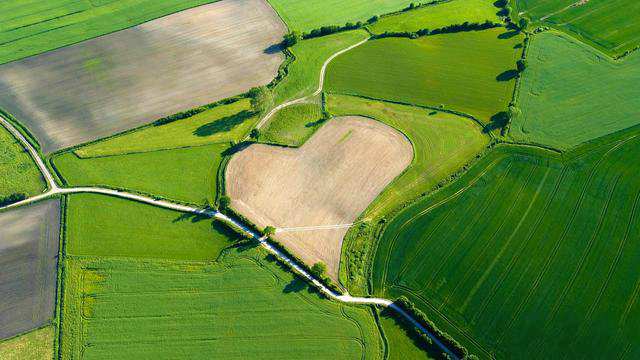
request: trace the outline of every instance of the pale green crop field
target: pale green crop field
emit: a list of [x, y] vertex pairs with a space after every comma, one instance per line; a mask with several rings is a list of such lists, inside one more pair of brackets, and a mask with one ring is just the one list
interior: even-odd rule
[[386, 31], [391, 32], [415, 32], [422, 29], [434, 29], [453, 24], [461, 24], [465, 22], [474, 23], [481, 23], [487, 21], [499, 22], [499, 18], [497, 15], [499, 9], [494, 6], [492, 0], [454, 0], [446, 2], [423, 7], [410, 11], [403, 12], [395, 15], [383, 17], [377, 22], [369, 26], [372, 32], [378, 34]]
[[51, 360], [54, 355], [54, 342], [55, 330], [53, 326], [48, 326], [30, 332], [4, 341], [0, 341], [0, 359], [7, 360]]
[[0, 126], [0, 198], [16, 193], [23, 193], [26, 195], [36, 195], [42, 192], [46, 189], [46, 185], [42, 176], [35, 163], [17, 139], [2, 126]]
[[293, 0], [269, 0], [270, 3], [278, 13], [290, 30], [306, 32], [319, 27], [329, 25], [343, 25], [347, 22], [365, 21], [370, 17], [400, 10], [412, 3], [408, 0], [307, 0], [303, 1]]
[[523, 75], [518, 100], [521, 114], [512, 121], [510, 134], [516, 141], [537, 143], [561, 149], [569, 149], [581, 143], [640, 123], [640, 54], [634, 53], [620, 61], [613, 61], [590, 47], [566, 36], [553, 32], [545, 32], [535, 36], [531, 42], [528, 52], [528, 67]]

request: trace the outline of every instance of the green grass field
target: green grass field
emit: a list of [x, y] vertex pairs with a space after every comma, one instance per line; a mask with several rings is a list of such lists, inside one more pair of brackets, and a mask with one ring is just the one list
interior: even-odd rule
[[46, 189], [46, 185], [36, 165], [29, 155], [17, 139], [10, 134], [4, 127], [0, 126], [0, 198], [19, 192], [28, 195], [35, 195], [42, 192]]
[[16, 337], [5, 341], [0, 341], [0, 359], [7, 360], [52, 360], [54, 355], [54, 336], [55, 330], [53, 326], [48, 326]]
[[438, 359], [439, 350], [436, 346], [426, 347], [423, 340], [418, 339], [414, 329], [394, 315], [392, 315], [383, 310], [379, 316], [379, 322], [383, 330], [385, 338], [388, 344], [388, 360], [427, 359]]
[[159, 208], [149, 205], [103, 195], [89, 194], [79, 194], [70, 196], [67, 207], [66, 238], [67, 253], [71, 255], [192, 260], [215, 260], [223, 249], [231, 245], [234, 241], [225, 227], [208, 219], [186, 215], [182, 213]]
[[311, 0], [304, 1], [292, 0], [269, 0], [270, 3], [278, 13], [290, 30], [305, 32], [326, 25], [342, 25], [349, 22], [365, 21], [372, 16], [379, 15], [400, 10], [408, 5], [412, 2], [408, 0]]
[[65, 152], [53, 159], [56, 168], [70, 186], [96, 186], [117, 188], [165, 197], [172, 200], [202, 205], [205, 201], [214, 202], [217, 190], [216, 183], [218, 169], [221, 163], [223, 152], [229, 148], [229, 144], [212, 144], [199, 146], [92, 158], [80, 158], [72, 152]]
[[521, 114], [513, 120], [510, 134], [516, 140], [543, 144], [562, 149], [567, 149], [587, 140], [605, 135], [640, 123], [640, 86], [640, 54], [633, 54], [621, 61], [614, 62], [585, 45], [575, 40], [554, 32], [546, 32], [535, 36], [528, 51], [528, 67], [522, 79], [518, 101], [518, 105], [521, 109]]
[[319, 104], [311, 103], [306, 103], [302, 104], [297, 104], [284, 108], [277, 112], [261, 130], [259, 141], [264, 142], [290, 146], [300, 146], [310, 138], [313, 134], [322, 124], [322, 112]]
[[134, 358], [244, 359], [248, 358], [275, 359], [304, 357], [310, 359], [339, 359], [380, 358], [382, 350], [381, 339], [370, 309], [346, 306], [323, 299], [314, 293], [309, 292], [306, 284], [282, 269], [259, 250], [231, 250], [220, 263], [175, 262], [143, 260], [72, 258], [67, 261], [62, 330], [62, 357], [66, 359], [85, 358], [97, 359]]
[[136, 25], [169, 14], [214, 1], [208, 0], [165, 0], [161, 1], [147, 0], [123, 0], [119, 1], [103, 0], [51, 0], [47, 1], [29, 0], [0, 1], [0, 64], [24, 58]]
[[408, 296], [441, 327], [481, 357], [511, 358], [526, 354], [528, 358], [553, 358], [559, 354], [571, 358], [638, 358], [640, 349], [635, 346], [640, 340], [640, 277], [636, 271], [640, 252], [640, 181], [637, 176], [640, 166], [636, 160], [640, 154], [640, 129], [636, 128], [576, 149], [562, 157], [531, 147], [499, 146], [450, 187], [405, 209], [389, 222], [380, 240], [373, 268], [374, 294], [388, 297]]
[[413, 32], [423, 29], [434, 29], [443, 27], [452, 24], [461, 24], [465, 22], [478, 23], [489, 21], [499, 22], [499, 17], [496, 15], [499, 9], [494, 6], [492, 1], [488, 0], [455, 0], [435, 5], [422, 7], [415, 10], [405, 12], [395, 15], [384, 17], [369, 27], [372, 32], [378, 34], [386, 31], [393, 32]]
[[[481, 132], [480, 126], [471, 120], [447, 113], [428, 110], [410, 106], [374, 101], [356, 97], [339, 95], [331, 95], [328, 100], [329, 110], [333, 115], [360, 115], [370, 117], [389, 125], [404, 133], [411, 142], [414, 150], [414, 158], [410, 166], [382, 192], [362, 215], [370, 223], [375, 223], [405, 203], [415, 199], [432, 190], [439, 183], [460, 169], [476, 155], [482, 151], [489, 142], [489, 137]], [[366, 261], [371, 255], [375, 232], [372, 226], [352, 227], [345, 238], [342, 253], [342, 264], [340, 268], [340, 280], [352, 294], [365, 295], [367, 286]]]
[[637, 20], [637, 15], [640, 11], [640, 2], [633, 0], [589, 0], [578, 6], [570, 6], [581, 3], [575, 0], [557, 0], [553, 1], [539, 0], [515, 0], [516, 11], [530, 18], [535, 21], [542, 22], [564, 31], [606, 52], [610, 55], [619, 55], [640, 45], [640, 24]]
[[74, 151], [79, 157], [86, 158], [170, 149], [216, 143], [227, 143], [240, 140], [248, 133], [257, 120], [253, 113], [248, 99], [242, 99], [233, 103], [225, 105], [220, 105], [185, 119], [179, 120], [162, 125], [151, 125], [135, 131], [122, 134], [78, 148]]
[[388, 38], [371, 41], [336, 58], [327, 68], [327, 91], [366, 96], [375, 98], [446, 108], [470, 114], [486, 122], [499, 112], [505, 111], [511, 99], [514, 83], [515, 64], [522, 50], [513, 48], [522, 41], [522, 36], [506, 32], [503, 28], [481, 31], [428, 36], [413, 40], [405, 38]]
[[367, 38], [367, 32], [360, 30], [358, 31], [349, 31], [301, 41], [290, 49], [295, 59], [289, 66], [287, 75], [274, 89], [274, 102], [276, 106], [285, 101], [309, 95], [315, 91], [318, 87], [320, 70], [324, 62], [333, 54], [358, 42]]

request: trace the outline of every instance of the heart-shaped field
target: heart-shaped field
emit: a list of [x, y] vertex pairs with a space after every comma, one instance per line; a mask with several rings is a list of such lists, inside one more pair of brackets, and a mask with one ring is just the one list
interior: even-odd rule
[[260, 226], [275, 226], [278, 230], [275, 237], [310, 265], [321, 260], [327, 264], [329, 275], [336, 280], [339, 268], [342, 240], [349, 226], [393, 179], [397, 176], [411, 163], [413, 156], [412, 145], [402, 133], [375, 120], [357, 116], [349, 116], [331, 119], [300, 148], [289, 148], [259, 144], [252, 145], [235, 155], [229, 162], [226, 172], [226, 190], [232, 201], [232, 206]]

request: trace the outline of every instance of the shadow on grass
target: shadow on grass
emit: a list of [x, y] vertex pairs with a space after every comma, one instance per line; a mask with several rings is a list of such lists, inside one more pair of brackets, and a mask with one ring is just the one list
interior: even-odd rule
[[514, 69], [509, 70], [505, 71], [497, 76], [496, 75], [496, 80], [499, 81], [504, 82], [509, 81], [515, 79], [518, 75], [518, 71]]
[[201, 126], [194, 130], [193, 134], [202, 137], [206, 136], [210, 136], [217, 133], [230, 131], [235, 127], [254, 115], [252, 111], [244, 110], [236, 114], [222, 118]]
[[210, 216], [202, 214], [188, 213], [183, 213], [173, 220], [173, 224], [174, 223], [185, 221], [191, 221], [192, 223], [196, 223], [201, 221], [210, 219]]
[[519, 34], [520, 32], [516, 30], [510, 30], [508, 31], [507, 31], [498, 35], [498, 38], [501, 39], [509, 39]]
[[321, 294], [319, 290], [312, 286], [306, 281], [300, 278], [297, 274], [293, 274], [291, 269], [286, 265], [281, 262], [275, 255], [271, 254], [267, 254], [264, 259], [269, 262], [274, 264], [284, 271], [292, 275], [292, 279], [283, 289], [283, 293], [287, 294], [294, 293], [300, 293], [305, 290], [307, 294], [316, 295], [320, 299], [325, 299], [324, 295]]
[[434, 344], [429, 342], [430, 340], [423, 338], [414, 327], [413, 325], [389, 308], [386, 308], [379, 312], [381, 318], [392, 320], [405, 334], [413, 343], [416, 347], [425, 352], [424, 358], [439, 359], [445, 359], [440, 349]]
[[509, 119], [509, 115], [506, 111], [502, 111], [500, 112], [495, 114], [491, 117], [490, 122], [490, 123], [485, 126], [483, 130], [484, 133], [487, 133], [497, 129], [501, 129], [505, 127], [508, 123]]
[[245, 142], [240, 143], [233, 146], [229, 148], [224, 150], [221, 154], [224, 156], [230, 156], [245, 149], [250, 146], [252, 142], [245, 141]]
[[305, 125], [306, 128], [310, 128], [315, 127], [320, 125], [326, 121], [325, 119], [318, 119], [318, 120], [310, 122], [309, 122], [306, 124]]

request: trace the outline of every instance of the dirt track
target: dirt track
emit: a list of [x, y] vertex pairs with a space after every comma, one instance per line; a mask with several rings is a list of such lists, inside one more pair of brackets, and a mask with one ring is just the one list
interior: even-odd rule
[[[284, 148], [264, 145], [252, 145], [234, 156], [229, 163], [226, 171], [227, 191], [235, 208], [260, 226], [271, 225], [280, 228], [289, 228], [352, 223], [386, 186], [410, 164], [413, 154], [411, 143], [399, 132], [381, 123], [367, 118], [353, 116], [333, 119], [326, 124], [306, 143], [299, 149]], [[328, 266], [330, 275], [336, 279], [339, 266], [342, 241], [348, 228], [343, 228], [305, 231], [279, 232], [276, 237], [310, 265], [322, 259]]]
[[36, 135], [45, 153], [106, 136], [149, 122], [161, 117], [243, 92], [253, 86], [265, 84], [273, 79], [283, 58], [280, 52], [272, 46], [281, 40], [286, 29], [277, 15], [264, 0], [225, 0], [171, 15], [125, 30], [29, 58], [0, 66], [0, 106], [12, 113]]

